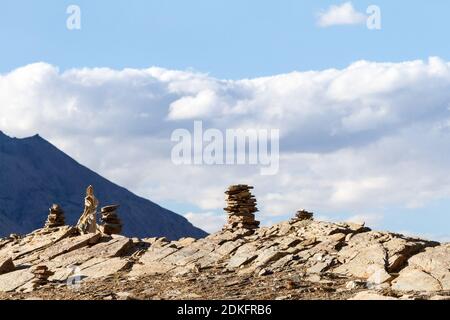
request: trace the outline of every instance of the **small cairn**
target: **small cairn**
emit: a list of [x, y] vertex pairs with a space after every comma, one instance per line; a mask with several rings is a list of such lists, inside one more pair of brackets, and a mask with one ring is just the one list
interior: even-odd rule
[[122, 231], [122, 227], [123, 227], [122, 223], [117, 214], [117, 210], [119, 207], [119, 205], [112, 205], [114, 206], [109, 206], [101, 208], [101, 215], [102, 213], [101, 219], [103, 223], [101, 227], [103, 233], [109, 235], [116, 234], [120, 234]]
[[45, 226], [45, 228], [49, 229], [50, 228], [54, 228], [61, 227], [65, 225], [65, 218], [64, 213], [62, 209], [59, 205], [55, 204], [54, 203], [50, 209], [49, 208], [49, 213]]
[[32, 285], [34, 289], [47, 284], [48, 282], [48, 278], [53, 275], [54, 275], [54, 272], [50, 271], [47, 266], [43, 265], [42, 265], [35, 267], [32, 271], [32, 273], [35, 277], [32, 282]]
[[295, 216], [292, 220], [294, 222], [310, 220], [313, 220], [313, 215], [315, 215], [311, 212], [306, 211], [306, 210], [303, 209], [298, 211], [297, 212]]
[[227, 196], [227, 207], [223, 209], [228, 213], [228, 221], [223, 230], [231, 230], [242, 229], [253, 230], [259, 228], [260, 222], [255, 220], [255, 214], [258, 210], [256, 206], [256, 200], [250, 191], [254, 187], [246, 185], [235, 185], [230, 187], [225, 193]]

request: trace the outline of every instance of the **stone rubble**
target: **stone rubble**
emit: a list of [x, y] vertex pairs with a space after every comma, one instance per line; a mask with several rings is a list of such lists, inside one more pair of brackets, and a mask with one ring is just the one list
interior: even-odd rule
[[260, 222], [255, 220], [255, 214], [258, 210], [256, 206], [256, 199], [251, 193], [252, 186], [244, 185], [235, 185], [229, 187], [228, 191], [224, 192], [227, 196], [227, 206], [224, 210], [228, 213], [228, 221], [223, 230], [229, 230], [244, 229], [253, 230], [259, 228]]
[[[34, 298], [50, 290], [56, 295], [65, 290], [66, 283], [77, 274], [84, 288], [95, 288], [111, 280], [115, 286], [120, 277], [120, 287], [134, 286], [149, 279], [156, 285], [161, 278], [183, 287], [173, 287], [161, 286], [162, 294], [152, 293], [166, 299], [177, 299], [185, 291], [184, 297], [208, 297], [203, 291], [215, 288], [217, 284], [221, 289], [216, 291], [215, 297], [238, 299], [252, 297], [238, 293], [254, 284], [253, 291], [261, 293], [261, 297], [290, 299], [306, 297], [369, 299], [445, 299], [450, 296], [450, 244], [443, 244], [387, 232], [372, 231], [364, 225], [352, 223], [335, 223], [312, 220], [312, 213], [300, 211], [295, 219], [268, 227], [259, 228], [254, 216], [256, 210], [256, 201], [250, 192], [251, 186], [231, 186], [227, 192], [229, 220], [223, 230], [201, 239], [184, 238], [177, 241], [169, 241], [165, 238], [131, 239], [116, 234], [122, 227], [116, 213], [118, 205], [102, 208], [105, 224], [95, 233], [80, 234], [77, 228], [69, 226], [43, 228], [27, 235], [0, 239], [0, 300], [3, 293], [10, 295], [32, 293]], [[98, 292], [93, 296], [101, 298], [118, 296], [113, 291], [102, 296]], [[202, 288], [196, 287], [197, 293], [189, 289], [195, 287], [200, 278], [205, 280]]]
[[45, 228], [54, 228], [61, 227], [65, 225], [65, 219], [64, 212], [60, 206], [56, 204], [53, 204], [51, 208], [49, 210], [49, 214], [47, 220], [45, 224]]

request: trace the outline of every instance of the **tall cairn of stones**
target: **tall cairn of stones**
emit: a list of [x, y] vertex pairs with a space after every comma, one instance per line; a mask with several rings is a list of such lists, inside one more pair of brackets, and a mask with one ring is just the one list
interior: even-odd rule
[[240, 229], [249, 230], [253, 230], [259, 228], [260, 222], [255, 220], [255, 214], [258, 210], [256, 206], [256, 200], [250, 191], [254, 187], [246, 185], [235, 185], [230, 187], [225, 193], [227, 196], [227, 207], [223, 209], [228, 213], [228, 221], [223, 230], [236, 230]]
[[53, 204], [51, 208], [49, 210], [49, 214], [47, 220], [45, 224], [45, 228], [48, 228], [46, 229], [61, 227], [65, 225], [65, 218], [64, 213], [60, 206], [56, 204]]

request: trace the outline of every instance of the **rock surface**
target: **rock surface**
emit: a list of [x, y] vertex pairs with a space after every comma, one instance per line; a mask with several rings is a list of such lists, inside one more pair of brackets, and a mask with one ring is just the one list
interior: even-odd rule
[[[386, 232], [375, 232], [362, 225], [347, 223], [333, 223], [310, 220], [296, 219], [272, 226], [253, 230], [249, 233], [241, 229], [222, 231], [202, 239], [184, 238], [177, 241], [170, 241], [165, 238], [132, 239], [116, 235], [94, 234], [78, 235], [72, 226], [38, 230], [26, 236], [0, 239], [0, 258], [0, 267], [6, 265], [0, 279], [0, 298], [62, 298], [117, 299], [125, 297], [175, 299], [205, 299], [209, 298], [244, 299], [395, 299], [429, 299], [437, 297], [444, 300], [449, 296], [450, 284], [450, 245], [412, 238]], [[34, 268], [45, 265], [45, 281], [39, 281], [40, 286], [36, 287], [33, 272]]]

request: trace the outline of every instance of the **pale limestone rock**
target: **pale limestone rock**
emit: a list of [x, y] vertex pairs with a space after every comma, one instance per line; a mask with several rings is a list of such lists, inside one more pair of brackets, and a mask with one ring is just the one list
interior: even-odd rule
[[228, 269], [234, 269], [239, 268], [244, 265], [254, 260], [257, 256], [257, 247], [255, 244], [251, 243], [247, 243], [240, 247], [236, 252], [229, 260], [227, 266]]
[[44, 251], [40, 255], [42, 259], [50, 260], [61, 255], [72, 251], [77, 250], [86, 246], [95, 244], [99, 241], [101, 237], [101, 233], [90, 233], [83, 235], [64, 239]]
[[395, 279], [392, 283], [392, 289], [399, 291], [441, 291], [442, 287], [440, 283], [437, 279], [426, 273], [413, 267], [407, 267], [401, 271], [399, 277]]
[[1, 275], [0, 276], [0, 292], [9, 292], [14, 291], [25, 284], [30, 281], [34, 278], [34, 276], [30, 271], [29, 269], [21, 269], [23, 270], [19, 270]]
[[398, 300], [397, 298], [384, 296], [376, 292], [366, 291], [365, 291], [357, 294], [357, 295], [350, 299], [348, 300], [356, 300], [360, 301], [367, 300], [377, 300], [375, 301], [384, 300]]
[[114, 274], [127, 268], [131, 263], [125, 259], [117, 257], [118, 258], [100, 258], [94, 263], [89, 263], [90, 261], [80, 266], [81, 272], [83, 276], [88, 278], [88, 280], [93, 279], [106, 277]]
[[97, 223], [97, 210], [99, 202], [98, 201], [94, 194], [94, 190], [92, 186], [89, 186], [86, 191], [85, 204], [83, 213], [80, 218], [76, 226], [81, 234], [96, 233], [99, 229]]
[[280, 251], [278, 247], [272, 247], [265, 249], [258, 252], [258, 256], [254, 261], [252, 264], [252, 268], [261, 268], [265, 267], [270, 263], [275, 262], [287, 255], [287, 253], [283, 251]]
[[393, 273], [398, 272], [407, 260], [407, 259], [426, 247], [435, 245], [435, 243], [422, 240], [412, 239], [389, 233], [373, 232], [366, 232], [354, 235], [347, 243], [348, 245], [339, 251], [339, 259], [342, 265], [333, 270], [334, 272], [358, 277], [367, 279], [372, 276], [375, 270], [382, 268], [389, 272]]
[[367, 279], [368, 283], [370, 283], [374, 285], [380, 285], [384, 283], [389, 282], [393, 279], [393, 276], [388, 273], [384, 268], [385, 267], [375, 267], [374, 269], [369, 271], [369, 273], [373, 271], [372, 275]]
[[420, 270], [424, 271], [440, 282], [443, 290], [450, 290], [450, 244], [445, 244], [432, 248], [428, 248], [422, 253], [418, 254], [414, 256], [408, 260], [408, 265]]

